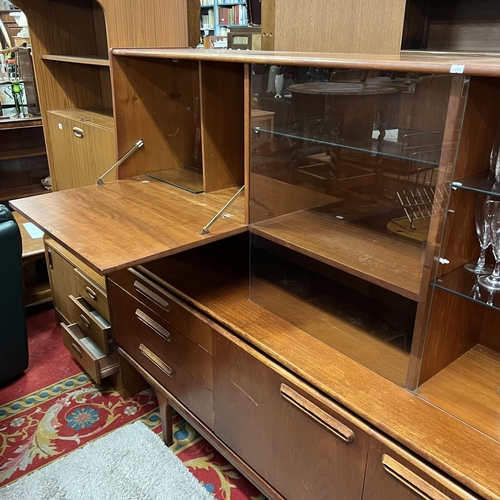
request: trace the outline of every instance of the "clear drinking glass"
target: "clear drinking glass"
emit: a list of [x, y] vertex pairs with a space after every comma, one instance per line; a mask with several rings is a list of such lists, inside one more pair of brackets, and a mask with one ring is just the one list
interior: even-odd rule
[[491, 242], [491, 236], [490, 225], [495, 203], [486, 195], [479, 195], [477, 199], [475, 213], [475, 224], [481, 250], [479, 258], [475, 261], [466, 264], [465, 267], [468, 271], [481, 275], [491, 274], [493, 268], [490, 264], [486, 264], [485, 259], [486, 251]]
[[490, 201], [490, 204], [495, 208], [490, 218], [490, 226], [491, 244], [496, 263], [495, 267], [492, 274], [488, 276], [481, 276], [479, 279], [479, 284], [491, 292], [496, 292], [500, 290], [500, 212], [498, 202], [494, 202]]

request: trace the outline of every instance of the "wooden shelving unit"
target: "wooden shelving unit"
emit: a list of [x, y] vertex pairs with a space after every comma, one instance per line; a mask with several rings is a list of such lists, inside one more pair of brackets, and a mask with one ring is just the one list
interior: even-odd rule
[[41, 56], [41, 60], [63, 62], [63, 63], [80, 64], [96, 66], [109, 66], [109, 59], [105, 56], [79, 56], [63, 55], [49, 54], [45, 54]]
[[19, 119], [11, 118], [4, 120], [0, 120], [0, 203], [7, 203], [12, 199], [25, 197], [46, 192], [41, 182], [49, 173], [42, 123], [40, 118], [29, 118]]

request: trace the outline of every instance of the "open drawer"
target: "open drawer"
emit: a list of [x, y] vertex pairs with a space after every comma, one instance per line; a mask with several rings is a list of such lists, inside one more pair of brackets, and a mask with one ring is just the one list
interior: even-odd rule
[[101, 383], [101, 379], [105, 378], [119, 371], [117, 353], [106, 355], [92, 339], [85, 333], [81, 329], [77, 324], [72, 324], [68, 325], [61, 323], [63, 342], [66, 347], [85, 370], [93, 379], [97, 383]]
[[99, 347], [104, 353], [109, 354], [110, 350], [111, 332], [111, 325], [105, 318], [81, 297], [76, 297], [69, 295], [68, 307], [69, 309], [69, 319], [71, 323], [76, 323], [84, 333], [90, 337]]

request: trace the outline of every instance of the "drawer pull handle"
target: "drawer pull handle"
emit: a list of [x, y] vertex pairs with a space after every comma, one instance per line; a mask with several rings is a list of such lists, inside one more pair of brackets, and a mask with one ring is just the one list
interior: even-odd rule
[[85, 289], [90, 298], [95, 301], [97, 300], [97, 295], [95, 291], [90, 288], [91, 287], [86, 286]]
[[84, 133], [82, 129], [74, 126], [72, 130], [75, 137], [82, 139], [84, 138]]
[[72, 348], [75, 353], [81, 358], [83, 357], [81, 350], [75, 345], [77, 344], [72, 343]]
[[175, 371], [168, 365], [149, 349], [141, 343], [139, 347], [140, 352], [151, 362], [161, 370], [167, 376], [173, 380]]
[[[451, 500], [451, 498], [428, 483], [418, 475], [411, 471], [388, 455], [384, 454], [382, 457], [382, 465], [385, 471], [421, 498], [425, 500]], [[472, 498], [468, 496], [467, 498]]]
[[86, 315], [80, 314], [80, 317], [82, 321], [86, 328], [90, 328], [90, 321], [84, 316]]
[[151, 318], [139, 309], [135, 310], [135, 314], [139, 320], [160, 336], [169, 343], [171, 340], [171, 333]]
[[47, 252], [48, 256], [49, 264], [50, 269], [53, 270], [54, 268], [53, 264], [53, 260], [52, 253], [50, 249], [48, 249]]
[[167, 301], [162, 298], [157, 294], [149, 289], [137, 280], [134, 282], [134, 286], [137, 292], [149, 299], [161, 308], [168, 312], [170, 311], [170, 305]]
[[289, 387], [282, 383], [280, 387], [280, 392], [283, 398], [331, 432], [337, 437], [346, 443], [351, 443], [354, 441], [355, 435], [353, 431], [336, 419], [323, 410], [319, 408], [304, 397]]

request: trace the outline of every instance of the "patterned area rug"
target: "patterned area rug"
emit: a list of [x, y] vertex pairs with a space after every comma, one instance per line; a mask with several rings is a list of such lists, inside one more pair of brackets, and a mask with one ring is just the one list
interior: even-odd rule
[[[157, 433], [161, 433], [161, 424], [156, 399], [153, 392], [149, 390], [124, 400], [113, 389], [95, 385], [86, 373], [78, 373], [40, 390], [0, 406], [0, 487], [65, 455], [88, 442], [100, 437], [121, 426], [140, 419]], [[174, 444], [171, 448], [191, 471], [218, 500], [265, 500], [265, 498], [198, 434], [180, 416], [174, 418]]]

